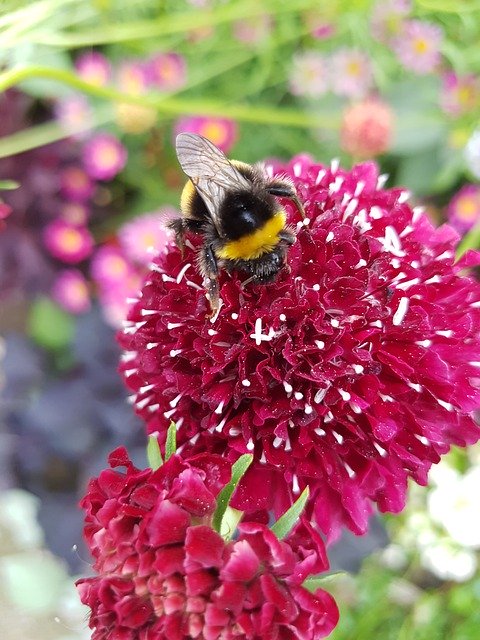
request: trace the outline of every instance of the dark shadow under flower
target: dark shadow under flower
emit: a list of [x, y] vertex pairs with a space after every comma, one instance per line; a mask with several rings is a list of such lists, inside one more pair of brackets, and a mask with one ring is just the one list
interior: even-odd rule
[[[136, 408], [146, 421], [148, 430], [164, 434], [171, 418], [177, 422], [179, 441], [190, 451], [210, 451], [234, 458], [251, 451], [256, 459], [241, 485], [235, 506], [244, 510], [273, 509], [278, 516], [308, 484], [310, 488], [310, 509], [323, 531], [333, 538], [344, 524], [356, 533], [365, 533], [373, 501], [381, 511], [399, 512], [403, 507], [408, 476], [425, 485], [430, 466], [453, 445], [464, 446], [479, 439], [480, 431], [471, 414], [480, 406], [479, 378], [480, 352], [480, 285], [462, 271], [480, 260], [474, 253], [455, 263], [456, 233], [447, 225], [436, 230], [418, 208], [407, 205], [408, 193], [400, 189], [383, 190], [384, 180], [373, 163], [360, 164], [349, 171], [320, 165], [301, 155], [286, 165], [272, 165], [272, 172], [291, 176], [305, 205], [308, 224], [297, 223], [297, 240], [288, 255], [289, 266], [271, 286], [242, 286], [242, 274], [220, 274], [222, 306], [214, 323], [205, 318], [209, 308], [192, 250], [183, 259], [175, 246], [155, 261], [137, 303], [131, 308], [121, 342], [125, 350], [121, 367]], [[297, 221], [292, 205], [286, 203], [290, 224]]]

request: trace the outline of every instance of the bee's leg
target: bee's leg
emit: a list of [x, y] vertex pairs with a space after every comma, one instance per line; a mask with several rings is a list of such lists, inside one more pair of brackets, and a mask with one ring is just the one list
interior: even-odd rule
[[209, 300], [211, 311], [210, 317], [214, 317], [219, 308], [219, 296], [218, 267], [216, 258], [211, 245], [207, 244], [202, 248], [198, 259], [200, 271], [204, 278]]
[[303, 219], [305, 218], [305, 213], [303, 205], [300, 201], [294, 185], [286, 181], [282, 180], [272, 180], [267, 186], [267, 191], [272, 195], [289, 199], [295, 204]]
[[174, 231], [175, 235], [175, 241], [177, 245], [181, 252], [182, 258], [184, 254], [185, 244], [185, 238], [186, 228], [184, 223], [184, 219], [180, 218], [181, 219], [176, 219], [172, 221], [167, 226]]

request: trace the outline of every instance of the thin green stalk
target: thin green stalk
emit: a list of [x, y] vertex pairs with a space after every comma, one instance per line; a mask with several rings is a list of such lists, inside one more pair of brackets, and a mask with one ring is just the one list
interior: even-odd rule
[[81, 92], [113, 102], [134, 104], [154, 109], [161, 113], [171, 116], [190, 114], [201, 114], [209, 116], [228, 116], [239, 121], [288, 126], [303, 128], [318, 127], [333, 127], [338, 126], [339, 116], [322, 114], [314, 115], [291, 109], [275, 109], [269, 106], [233, 105], [213, 100], [171, 97], [172, 96], [142, 96], [127, 94], [110, 87], [99, 87], [86, 82], [68, 70], [33, 65], [19, 67], [9, 70], [0, 75], [0, 92], [31, 78], [41, 78], [56, 80]]
[[233, 4], [225, 4], [215, 7], [209, 11], [194, 11], [190, 10], [149, 20], [103, 26], [97, 29], [91, 28], [82, 31], [67, 33], [46, 33], [30, 34], [34, 42], [42, 44], [64, 48], [74, 48], [156, 38], [177, 33], [185, 33], [197, 28], [214, 26], [239, 20], [258, 17], [271, 12], [277, 14], [298, 12], [318, 5], [317, 0], [293, 0], [281, 3], [276, 0], [260, 2], [256, 0], [251, 2], [240, 1]]
[[66, 131], [57, 121], [52, 121], [21, 130], [0, 140], [0, 158], [8, 157], [61, 140], [73, 134], [81, 133], [106, 123], [112, 120], [113, 114], [109, 104], [107, 108], [97, 109], [91, 120], [68, 131]]

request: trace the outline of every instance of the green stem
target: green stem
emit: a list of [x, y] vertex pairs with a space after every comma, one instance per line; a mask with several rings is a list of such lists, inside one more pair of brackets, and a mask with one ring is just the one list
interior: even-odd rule
[[227, 116], [238, 121], [305, 128], [318, 127], [337, 127], [339, 123], [339, 116], [321, 114], [313, 115], [301, 111], [288, 109], [275, 109], [268, 106], [232, 105], [222, 102], [211, 100], [172, 97], [168, 96], [142, 96], [127, 94], [110, 87], [99, 87], [86, 82], [67, 70], [33, 65], [24, 67], [18, 67], [5, 72], [0, 75], [0, 92], [18, 84], [27, 79], [39, 77], [58, 81], [84, 93], [103, 99], [118, 103], [126, 103], [138, 105], [154, 109], [168, 116], [175, 116], [189, 114], [199, 114], [215, 117], [223, 117]]
[[36, 43], [65, 48], [74, 48], [156, 38], [179, 33], [183, 34], [198, 28], [214, 26], [239, 20], [258, 17], [272, 12], [276, 14], [296, 12], [313, 7], [318, 4], [317, 0], [297, 0], [281, 3], [276, 0], [272, 0], [261, 2], [255, 1], [249, 2], [242, 1], [232, 4], [224, 4], [209, 10], [186, 11], [173, 15], [163, 16], [158, 19], [133, 22], [126, 24], [117, 24], [96, 29], [92, 28], [82, 31], [63, 34], [41, 33], [33, 34]]

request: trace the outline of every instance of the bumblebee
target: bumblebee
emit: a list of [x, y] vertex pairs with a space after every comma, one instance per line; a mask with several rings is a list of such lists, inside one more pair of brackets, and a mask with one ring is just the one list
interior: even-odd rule
[[293, 184], [289, 179], [269, 178], [260, 165], [250, 165], [229, 159], [207, 139], [197, 134], [181, 133], [176, 137], [176, 154], [182, 170], [189, 177], [181, 196], [181, 207], [182, 217], [169, 223], [169, 227], [174, 231], [177, 245], [183, 253], [186, 233], [190, 232], [202, 236], [203, 244], [198, 255], [198, 267], [204, 279], [212, 317], [219, 311], [219, 288], [218, 277], [220, 268], [244, 272], [251, 277], [246, 280], [264, 284], [272, 282], [285, 265], [288, 249], [295, 241], [295, 231], [286, 224], [286, 214], [275, 197], [287, 198], [294, 202], [303, 219], [306, 215]]

